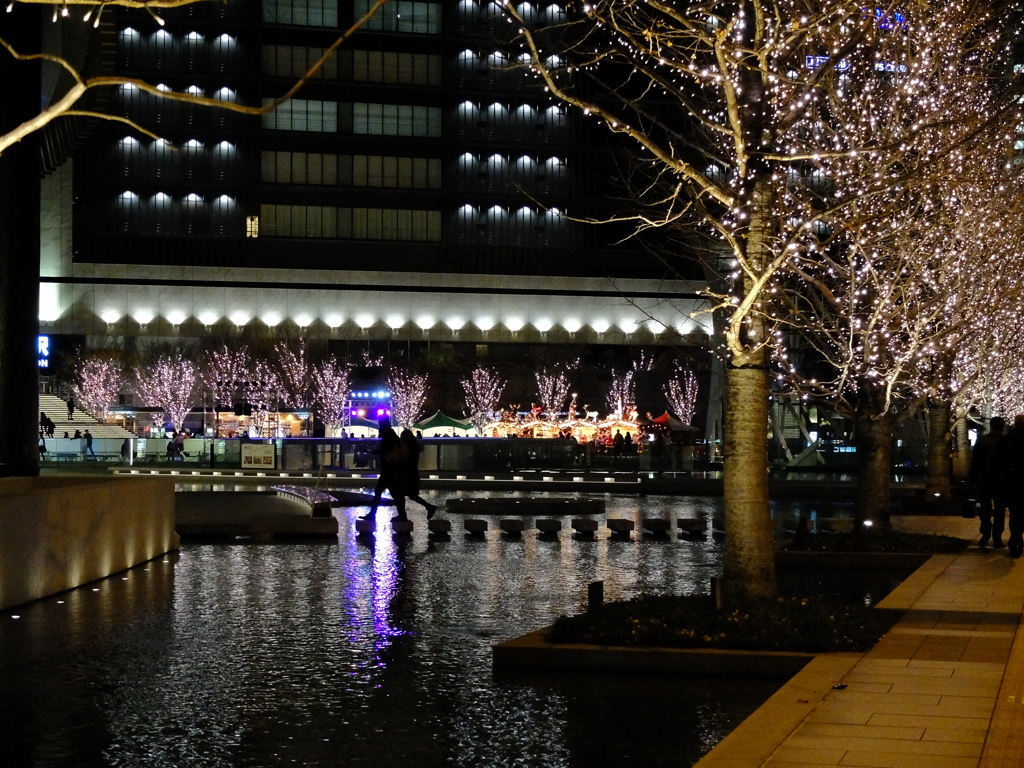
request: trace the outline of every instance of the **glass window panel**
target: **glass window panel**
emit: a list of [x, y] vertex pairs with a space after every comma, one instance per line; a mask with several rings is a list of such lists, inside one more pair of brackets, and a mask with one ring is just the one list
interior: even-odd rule
[[291, 183], [292, 179], [291, 174], [290, 157], [290, 153], [284, 152], [271, 153], [276, 156], [276, 166], [275, 181], [279, 183]]
[[276, 160], [274, 152], [264, 151], [261, 154], [261, 181], [264, 183], [272, 183], [276, 181], [276, 168], [275, 166]]
[[307, 232], [306, 227], [306, 219], [307, 209], [303, 206], [290, 206], [291, 218], [290, 231], [289, 235], [293, 237], [305, 237]]
[[332, 181], [326, 181], [326, 174], [325, 177], [325, 183], [337, 184], [346, 186], [353, 184], [353, 160], [352, 156], [343, 155], [337, 157], [337, 170], [336, 175]]
[[381, 186], [389, 188], [401, 187], [398, 168], [398, 158], [394, 157], [381, 157], [382, 165], [382, 171]]
[[380, 209], [364, 209], [366, 217], [366, 232], [365, 237], [368, 239], [382, 239], [383, 223], [383, 211]]
[[351, 225], [351, 237], [355, 239], [366, 239], [368, 230], [367, 219], [367, 213], [366, 209], [360, 208], [353, 208], [351, 211], [352, 224]]
[[321, 229], [321, 223], [320, 208], [317, 206], [300, 206], [305, 212], [305, 232], [304, 236], [310, 238], [319, 238], [322, 236]]
[[414, 188], [412, 170], [412, 158], [388, 158], [393, 161], [394, 167], [395, 186], [399, 188], [408, 189]]
[[306, 166], [307, 157], [305, 153], [293, 153], [292, 158], [292, 183], [299, 184], [304, 184], [309, 183], [307, 177]]
[[353, 58], [353, 80], [357, 82], [366, 82], [370, 80], [369, 67], [369, 60], [372, 52], [362, 51], [355, 51]]
[[337, 229], [337, 209], [333, 207], [324, 207], [321, 209], [322, 215], [322, 237], [327, 238], [335, 238], [338, 236]]
[[348, 208], [337, 208], [337, 237], [345, 239], [352, 239], [354, 235], [352, 209]]
[[324, 156], [318, 153], [309, 153], [304, 155], [306, 179], [306, 183], [319, 185], [324, 183], [322, 171]]
[[365, 156], [354, 156], [352, 159], [352, 182], [354, 186], [364, 187], [369, 185], [368, 178], [368, 171], [367, 164], [368, 158]]

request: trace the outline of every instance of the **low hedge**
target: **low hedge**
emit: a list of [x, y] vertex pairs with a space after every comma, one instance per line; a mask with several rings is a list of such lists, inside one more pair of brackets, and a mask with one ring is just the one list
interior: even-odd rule
[[711, 597], [703, 595], [687, 596], [664, 595], [643, 597], [627, 601], [605, 604], [598, 613], [558, 618], [547, 638], [552, 643], [574, 643], [642, 647], [740, 649], [770, 651], [813, 652], [865, 651], [871, 648], [899, 618], [900, 612], [873, 608], [825, 597], [779, 597], [767, 600], [733, 601], [719, 612]]

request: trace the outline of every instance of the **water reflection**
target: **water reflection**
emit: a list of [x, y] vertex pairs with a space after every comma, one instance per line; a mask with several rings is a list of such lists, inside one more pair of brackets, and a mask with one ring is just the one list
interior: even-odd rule
[[[608, 599], [627, 598], [643, 592], [702, 592], [720, 571], [720, 544], [712, 538], [698, 541], [594, 538], [503, 537], [493, 528], [484, 539], [432, 540], [421, 524], [410, 538], [391, 537], [383, 509], [376, 537], [356, 540], [352, 521], [363, 509], [340, 510], [341, 535], [336, 543], [185, 544], [181, 553], [86, 587], [0, 615], [0, 737], [5, 745], [3, 766], [388, 766], [403, 762], [413, 766], [614, 766], [691, 765], [776, 687], [763, 681], [707, 681], [607, 675], [493, 675], [490, 666], [490, 644], [547, 625], [560, 614], [581, 610], [589, 581], [604, 580]], [[709, 521], [721, 512], [718, 498], [606, 497], [609, 515], [621, 517], [698, 517]]]

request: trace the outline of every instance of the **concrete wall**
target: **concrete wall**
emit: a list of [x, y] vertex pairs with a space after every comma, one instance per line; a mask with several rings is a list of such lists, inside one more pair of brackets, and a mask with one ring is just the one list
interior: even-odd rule
[[151, 478], [43, 478], [1, 478], [0, 486], [0, 609], [28, 602], [108, 576], [178, 548], [179, 540], [174, 528], [175, 520], [174, 480]]

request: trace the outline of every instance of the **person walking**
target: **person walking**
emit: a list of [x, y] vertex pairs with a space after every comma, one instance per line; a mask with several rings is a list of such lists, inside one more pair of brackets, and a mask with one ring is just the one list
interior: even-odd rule
[[427, 510], [427, 521], [431, 520], [437, 510], [437, 506], [426, 501], [419, 495], [420, 489], [419, 460], [423, 449], [416, 437], [410, 429], [404, 429], [400, 435], [400, 439], [406, 447], [408, 453], [401, 470], [405, 475], [403, 482], [405, 494], [408, 499], [417, 502]]
[[997, 416], [990, 420], [989, 431], [978, 438], [972, 451], [969, 472], [969, 482], [976, 491], [979, 505], [980, 531], [981, 537], [978, 547], [986, 547], [991, 539], [993, 548], [1000, 548], [1005, 546], [1002, 540], [1005, 524], [1005, 511], [1007, 504], [1007, 470], [1001, 445], [1004, 438], [1005, 420]]
[[68, 420], [73, 420], [73, 414], [75, 410], [75, 406], [73, 396], [69, 397], [67, 406], [68, 412]]
[[120, 451], [122, 462], [126, 464], [130, 464], [131, 452], [131, 443], [129, 438], [125, 438], [121, 446]]
[[93, 448], [93, 437], [87, 427], [83, 435], [87, 452], [93, 459], [97, 458]]
[[397, 514], [391, 521], [407, 521], [405, 500], [403, 463], [409, 451], [393, 428], [389, 417], [383, 416], [378, 420], [379, 434], [379, 445], [374, 451], [380, 458], [380, 471], [374, 493], [374, 499], [368, 513], [359, 518], [365, 520], [374, 519], [384, 490], [388, 490], [395, 504]]
[[1009, 511], [1009, 538], [1007, 544], [1011, 558], [1019, 558], [1024, 552], [1024, 414], [1015, 416], [1013, 426], [999, 443], [999, 448], [996, 458], [996, 470], [1003, 473], [1006, 480], [1007, 503]]

